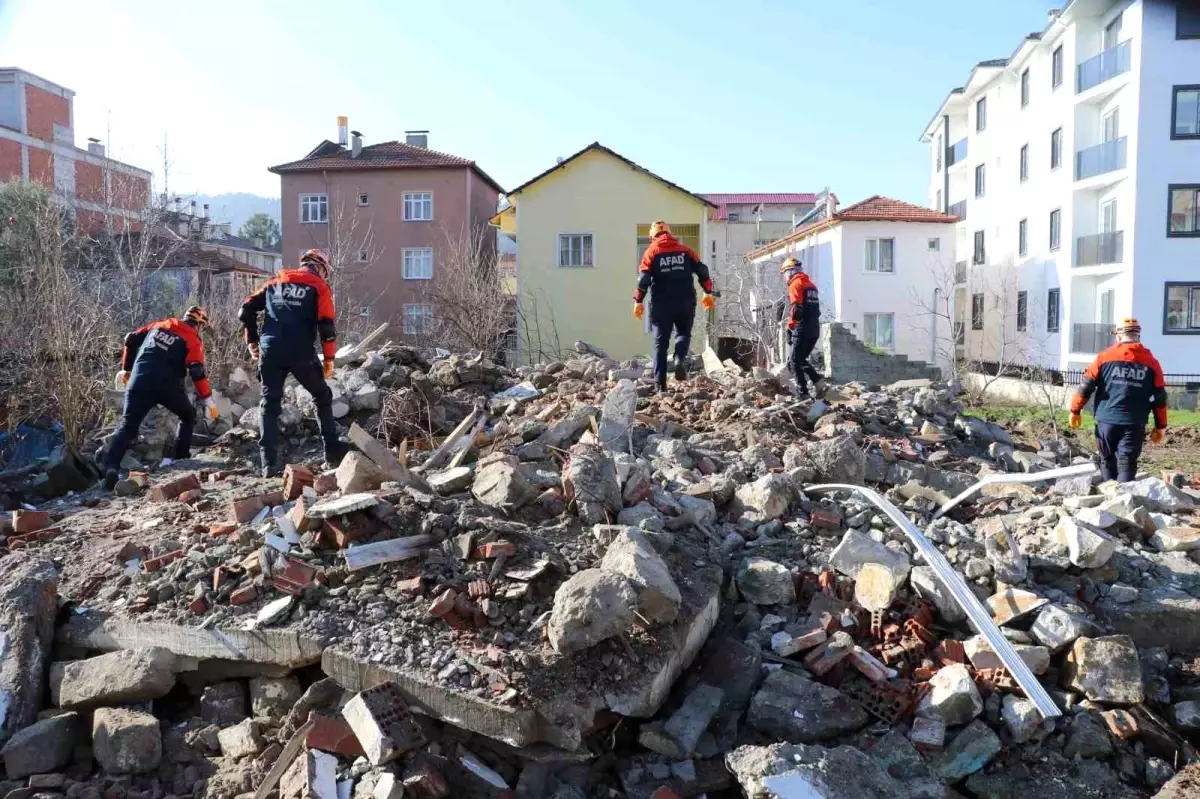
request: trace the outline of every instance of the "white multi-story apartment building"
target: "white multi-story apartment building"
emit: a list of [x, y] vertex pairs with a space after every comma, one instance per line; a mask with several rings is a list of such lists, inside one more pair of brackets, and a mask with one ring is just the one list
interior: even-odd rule
[[960, 217], [955, 236], [957, 269], [951, 312], [962, 323], [960, 356], [1014, 365], [1023, 362], [1055, 369], [1080, 369], [1111, 342], [1113, 323], [1131, 315], [1141, 321], [1144, 340], [1170, 373], [1200, 373], [1200, 226], [1200, 3], [1193, 0], [1071, 0], [1060, 12], [1052, 12], [1045, 31], [1029, 35], [1009, 58], [978, 63], [962, 87], [951, 90], [920, 139], [931, 146], [929, 204]]

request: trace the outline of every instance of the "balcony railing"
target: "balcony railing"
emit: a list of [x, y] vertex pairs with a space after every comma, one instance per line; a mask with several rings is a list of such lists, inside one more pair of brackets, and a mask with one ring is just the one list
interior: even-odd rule
[[1097, 354], [1113, 343], [1113, 323], [1077, 323], [1072, 325], [1071, 346], [1071, 351], [1076, 353]]
[[947, 148], [946, 162], [948, 167], [964, 160], [967, 156], [968, 140], [965, 138]]
[[967, 272], [968, 266], [966, 261], [960, 261], [955, 263], [955, 284], [965, 284], [967, 281]]
[[967, 200], [963, 200], [956, 203], [949, 205], [947, 209], [948, 214], [958, 217], [960, 222], [966, 220], [967, 216]]
[[1076, 242], [1075, 265], [1080, 267], [1110, 264], [1119, 264], [1123, 262], [1123, 231], [1116, 231], [1078, 237]]
[[1082, 93], [1106, 81], [1116, 77], [1129, 71], [1131, 67], [1131, 42], [1127, 40], [1102, 52], [1096, 56], [1077, 65], [1077, 93]]
[[1076, 180], [1082, 180], [1119, 169], [1123, 169], [1126, 165], [1126, 137], [1122, 137], [1076, 152]]

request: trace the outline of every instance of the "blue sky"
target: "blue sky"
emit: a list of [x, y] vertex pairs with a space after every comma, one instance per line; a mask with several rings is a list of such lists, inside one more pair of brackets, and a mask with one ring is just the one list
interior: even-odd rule
[[76, 91], [77, 143], [92, 135], [105, 140], [114, 156], [154, 171], [161, 190], [166, 135], [171, 192], [247, 191], [277, 197], [279, 180], [266, 167], [300, 157], [321, 139], [335, 136], [335, 116], [345, 114], [369, 143], [402, 137], [405, 129], [430, 129], [430, 147], [474, 159], [502, 185], [513, 187], [596, 139], [692, 191], [815, 191], [828, 184], [845, 203], [876, 193], [924, 203], [929, 178], [926, 151], [916, 140], [949, 89], [962, 83], [974, 62], [1009, 55], [1025, 34], [1043, 29], [1051, 3], [1040, 0], [839, 0], [764, 0], [665, 2], [540, 0], [411, 2], [260, 0], [181, 2], [154, 0], [0, 0], [0, 66], [19, 66]]

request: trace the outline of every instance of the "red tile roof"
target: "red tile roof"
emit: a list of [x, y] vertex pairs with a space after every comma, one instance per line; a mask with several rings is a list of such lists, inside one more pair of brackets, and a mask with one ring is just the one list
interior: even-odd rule
[[813, 193], [707, 193], [699, 195], [718, 206], [713, 217], [718, 220], [724, 220], [728, 218], [728, 205], [814, 205], [817, 199], [817, 195]]
[[406, 169], [469, 168], [474, 170], [487, 182], [503, 194], [503, 189], [472, 160], [396, 141], [391, 141], [363, 147], [358, 158], [352, 158], [350, 150], [325, 141], [303, 159], [271, 167], [269, 171], [278, 174], [312, 171], [330, 171], [372, 169]]

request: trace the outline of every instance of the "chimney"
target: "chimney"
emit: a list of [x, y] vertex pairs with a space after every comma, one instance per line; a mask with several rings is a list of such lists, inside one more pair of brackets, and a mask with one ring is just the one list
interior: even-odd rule
[[209, 220], [210, 216], [210, 205], [206, 203], [203, 206], [203, 220]]
[[101, 157], [105, 157], [105, 146], [101, 143], [99, 139], [90, 137], [88, 140], [88, 153]]
[[351, 154], [352, 158], [357, 158], [361, 155], [362, 147], [362, 136], [360, 132], [356, 131], [351, 131]]
[[181, 210], [181, 198], [177, 196], [174, 196], [172, 203], [174, 213], [179, 213]]
[[189, 202], [189, 215], [194, 218], [196, 215], [196, 202], [194, 199]]
[[825, 193], [825, 219], [832, 219], [836, 211], [836, 203], [834, 197], [827, 187]]
[[406, 143], [409, 145], [419, 147], [424, 149], [428, 148], [428, 130], [413, 130], [411, 131], [406, 131]]
[[337, 143], [343, 147], [347, 145], [348, 117], [344, 116], [338, 116], [337, 119], [338, 134]]

